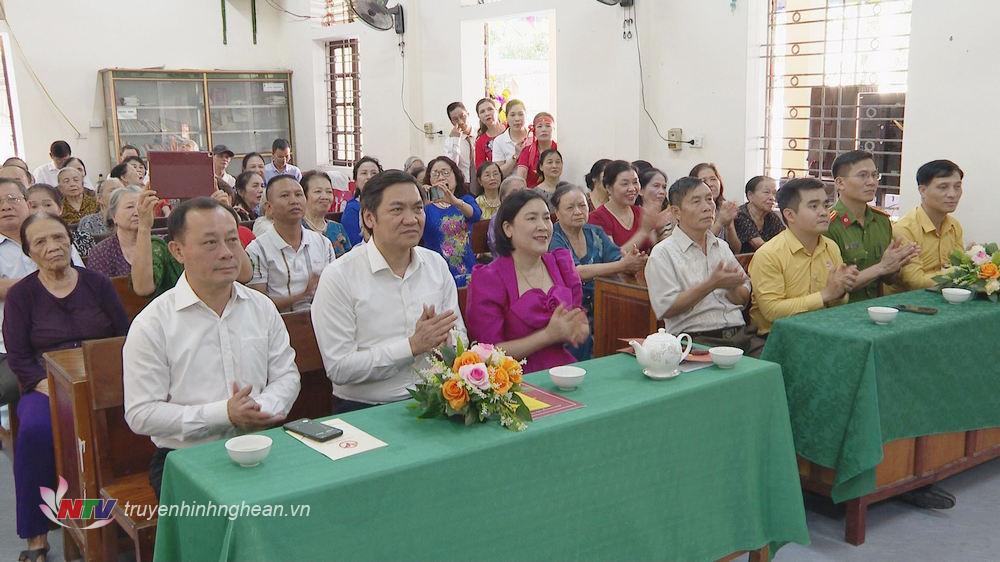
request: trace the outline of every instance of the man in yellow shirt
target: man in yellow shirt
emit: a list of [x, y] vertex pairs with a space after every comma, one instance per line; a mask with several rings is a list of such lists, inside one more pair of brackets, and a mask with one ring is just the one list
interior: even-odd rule
[[829, 228], [830, 216], [826, 203], [826, 192], [823, 182], [814, 178], [798, 178], [788, 182], [778, 190], [777, 201], [782, 217], [788, 228], [767, 242], [757, 250], [749, 268], [752, 287], [752, 303], [750, 315], [760, 334], [767, 334], [776, 319], [846, 302], [848, 293], [858, 281], [859, 272], [855, 266], [845, 266], [836, 243], [822, 235]]
[[922, 203], [902, 217], [893, 227], [894, 236], [920, 245], [920, 254], [901, 270], [901, 283], [895, 287], [903, 291], [931, 287], [936, 285], [932, 278], [949, 265], [949, 255], [955, 250], [963, 250], [963, 230], [959, 222], [951, 215], [956, 209], [962, 194], [962, 182], [965, 174], [956, 164], [948, 160], [934, 160], [923, 165], [917, 170], [916, 178]]

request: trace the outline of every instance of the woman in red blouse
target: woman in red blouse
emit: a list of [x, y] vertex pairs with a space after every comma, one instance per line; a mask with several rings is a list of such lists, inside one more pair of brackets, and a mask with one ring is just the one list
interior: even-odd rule
[[495, 100], [488, 98], [483, 98], [476, 103], [476, 110], [480, 125], [475, 143], [475, 169], [477, 170], [487, 161], [493, 162], [492, 146], [494, 139], [502, 134], [507, 128], [499, 122]]
[[541, 153], [549, 149], [557, 149], [557, 144], [554, 138], [554, 117], [546, 112], [540, 112], [535, 117], [530, 131], [526, 148], [522, 150], [518, 161], [516, 174], [526, 180], [527, 187], [532, 188], [538, 185], [541, 181], [537, 173], [538, 166]]
[[608, 201], [591, 213], [588, 222], [603, 228], [606, 233], [624, 253], [643, 246], [650, 235], [654, 222], [653, 217], [643, 212], [642, 208], [635, 204], [639, 191], [639, 182], [636, 170], [630, 163], [622, 160], [615, 160], [606, 165], [603, 175], [603, 183], [609, 195]]

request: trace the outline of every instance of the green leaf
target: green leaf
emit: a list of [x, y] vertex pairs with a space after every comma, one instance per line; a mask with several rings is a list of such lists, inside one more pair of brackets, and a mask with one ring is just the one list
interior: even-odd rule
[[1000, 266], [1000, 252], [995, 252], [997, 253], [992, 254], [992, 258], [991, 260], [993, 264]]
[[465, 343], [460, 335], [456, 335], [456, 356], [461, 355], [465, 350]]
[[439, 350], [441, 354], [443, 363], [450, 369], [454, 363], [458, 355], [456, 352], [456, 349], [449, 346], [446, 346]]
[[470, 406], [466, 408], [465, 417], [464, 421], [465, 425], [472, 425], [478, 422], [478, 410]]
[[954, 266], [959, 266], [963, 265], [968, 258], [963, 251], [955, 250], [950, 254], [949, 259], [950, 263]]
[[997, 253], [1000, 248], [997, 243], [993, 242], [985, 244], [984, 248], [987, 254], [993, 255]]
[[516, 405], [514, 412], [514, 417], [526, 423], [534, 421], [533, 420], [530, 410], [518, 394], [513, 394], [513, 401]]

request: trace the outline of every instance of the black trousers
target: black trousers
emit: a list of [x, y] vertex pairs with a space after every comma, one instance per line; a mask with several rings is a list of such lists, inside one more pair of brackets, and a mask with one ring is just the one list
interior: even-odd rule
[[159, 501], [162, 482], [162, 476], [166, 457], [168, 453], [174, 450], [169, 448], [157, 448], [150, 462], [149, 469], [149, 481], [158, 500]]

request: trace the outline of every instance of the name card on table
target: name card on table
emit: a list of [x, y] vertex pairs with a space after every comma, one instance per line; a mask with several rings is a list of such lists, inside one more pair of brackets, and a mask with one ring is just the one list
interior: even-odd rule
[[375, 449], [387, 446], [386, 443], [337, 418], [320, 423], [341, 429], [344, 433], [339, 437], [323, 443], [317, 442], [296, 434], [286, 431], [287, 434], [311, 448], [333, 460], [337, 460]]

